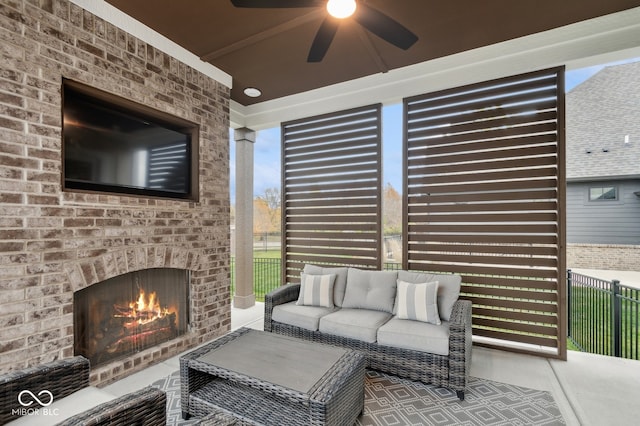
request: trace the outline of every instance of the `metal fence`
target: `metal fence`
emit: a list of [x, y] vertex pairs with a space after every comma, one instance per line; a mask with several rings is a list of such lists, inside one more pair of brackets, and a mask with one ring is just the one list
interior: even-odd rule
[[[568, 327], [568, 338], [576, 349], [586, 352], [640, 360], [640, 290], [620, 284], [619, 281], [607, 281], [579, 274], [569, 270], [567, 271], [569, 320]], [[254, 258], [254, 292], [258, 301], [264, 301], [264, 295], [281, 286], [281, 260], [277, 258]], [[235, 260], [231, 258], [232, 295], [235, 287]], [[400, 263], [384, 263], [384, 270], [396, 270], [401, 268]]]
[[[253, 261], [254, 277], [254, 291], [257, 301], [264, 301], [264, 295], [281, 286], [281, 259], [277, 258], [260, 258], [256, 257]], [[235, 259], [231, 257], [231, 294], [234, 295], [235, 285]], [[402, 268], [400, 263], [384, 263], [385, 270], [396, 270]]]
[[618, 280], [608, 281], [579, 274], [568, 269], [567, 273], [569, 317], [568, 330], [568, 336], [571, 342], [581, 351], [638, 360], [640, 356], [640, 290], [620, 284]]

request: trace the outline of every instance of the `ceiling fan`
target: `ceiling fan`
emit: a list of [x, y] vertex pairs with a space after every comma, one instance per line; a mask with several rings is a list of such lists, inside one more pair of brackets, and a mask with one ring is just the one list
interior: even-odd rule
[[313, 41], [308, 55], [307, 62], [320, 62], [325, 55], [340, 25], [340, 20], [351, 17], [369, 31], [393, 45], [405, 50], [409, 48], [418, 40], [417, 36], [405, 27], [387, 15], [361, 1], [351, 0], [231, 0], [233, 6], [241, 8], [297, 8], [326, 7], [328, 12], [327, 16], [323, 21]]

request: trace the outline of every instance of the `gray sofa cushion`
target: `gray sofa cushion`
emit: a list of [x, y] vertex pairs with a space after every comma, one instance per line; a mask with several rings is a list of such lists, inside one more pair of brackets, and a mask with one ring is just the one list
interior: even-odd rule
[[347, 308], [352, 308], [367, 309], [392, 313], [394, 308], [398, 275], [396, 271], [380, 271], [362, 270], [354, 268], [349, 268], [348, 272], [346, 289], [344, 300], [342, 307]]
[[399, 319], [396, 316], [380, 327], [377, 334], [377, 340], [378, 344], [388, 346], [420, 351], [430, 353], [447, 356], [449, 353], [449, 322], [444, 322], [440, 325], [435, 325], [430, 323], [408, 320]]
[[291, 302], [275, 306], [272, 312], [272, 320], [278, 322], [294, 326], [313, 331], [317, 331], [319, 327], [319, 321], [321, 317], [334, 312], [335, 308], [320, 307], [314, 306], [298, 306], [294, 300], [293, 302]]
[[315, 265], [308, 264], [304, 266], [303, 271], [305, 274], [316, 275], [335, 274], [336, 278], [334, 284], [334, 302], [335, 306], [342, 307], [345, 291], [347, 281], [348, 269], [347, 267], [322, 267]]
[[369, 310], [342, 308], [342, 309], [322, 317], [320, 320], [319, 331], [325, 333], [359, 340], [370, 343], [376, 342], [378, 328], [390, 319], [392, 315], [385, 312]]
[[[454, 303], [458, 300], [460, 292], [461, 280], [461, 276], [457, 274], [427, 274], [400, 270], [398, 273], [398, 279], [410, 283], [422, 283], [434, 281], [438, 281], [438, 311], [441, 319], [448, 322], [450, 319]], [[394, 310], [394, 313], [398, 311]]]

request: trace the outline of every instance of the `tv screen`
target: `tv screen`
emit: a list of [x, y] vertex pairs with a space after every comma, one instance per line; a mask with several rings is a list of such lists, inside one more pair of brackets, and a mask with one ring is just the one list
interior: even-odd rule
[[194, 153], [197, 149], [197, 126], [148, 108], [84, 86], [67, 80], [63, 86], [63, 151], [64, 159], [63, 174], [64, 188], [69, 189], [193, 200], [195, 191], [192, 169], [197, 163], [194, 159]]

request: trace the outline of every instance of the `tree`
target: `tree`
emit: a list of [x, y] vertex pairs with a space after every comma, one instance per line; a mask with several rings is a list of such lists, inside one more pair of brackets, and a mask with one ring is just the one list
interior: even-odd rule
[[279, 232], [281, 228], [281, 194], [279, 188], [267, 188], [263, 195], [255, 197], [254, 202], [254, 232], [261, 233], [266, 233]]
[[281, 205], [281, 194], [279, 188], [267, 188], [265, 191], [263, 196], [259, 197], [263, 199], [267, 204], [270, 210], [273, 211], [280, 209]]
[[271, 220], [271, 216], [268, 205], [262, 198], [256, 197], [253, 202], [254, 211], [253, 226], [253, 234], [265, 234], [272, 231]]
[[402, 230], [402, 197], [389, 182], [388, 182], [383, 191], [383, 234], [388, 235], [401, 234]]

